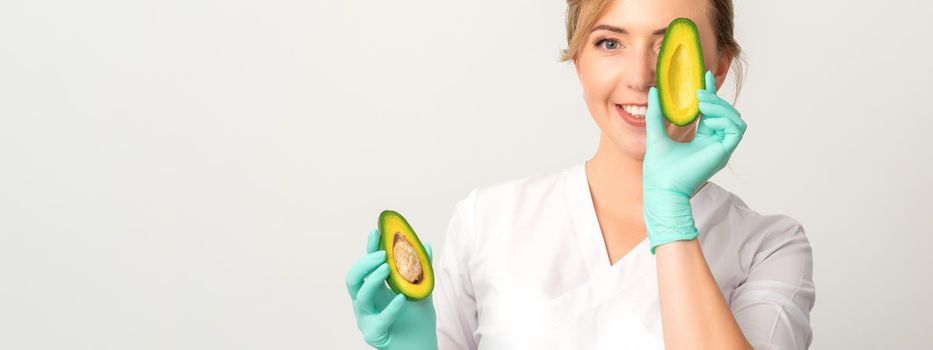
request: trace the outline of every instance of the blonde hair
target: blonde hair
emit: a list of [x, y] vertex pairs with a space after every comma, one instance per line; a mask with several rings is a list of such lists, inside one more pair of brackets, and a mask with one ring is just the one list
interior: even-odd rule
[[[741, 48], [734, 37], [734, 17], [732, 0], [709, 0], [711, 21], [715, 31], [717, 47], [720, 55], [724, 55], [733, 59], [731, 68], [735, 78], [735, 99], [737, 99], [744, 80], [746, 64], [742, 55]], [[606, 9], [611, 0], [567, 0], [566, 23], [566, 31], [568, 48], [562, 50], [558, 62], [563, 62], [573, 59], [583, 48], [589, 31]]]

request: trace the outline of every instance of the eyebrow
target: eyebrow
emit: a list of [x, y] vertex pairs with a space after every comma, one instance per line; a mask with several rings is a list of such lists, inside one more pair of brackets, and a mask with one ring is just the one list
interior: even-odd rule
[[[591, 31], [591, 33], [600, 30], [606, 30], [626, 35], [630, 33], [626, 29], [605, 24], [601, 24], [594, 27]], [[659, 29], [652, 32], [652, 35], [664, 35], [666, 32], [666, 26], [665, 28]]]

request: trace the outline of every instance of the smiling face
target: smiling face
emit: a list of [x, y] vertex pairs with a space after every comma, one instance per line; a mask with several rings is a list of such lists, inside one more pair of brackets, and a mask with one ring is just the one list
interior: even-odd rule
[[[581, 82], [587, 107], [602, 132], [602, 142], [612, 142], [617, 149], [625, 155], [637, 159], [644, 159], [646, 134], [644, 119], [649, 88], [655, 85], [657, 57], [666, 27], [673, 20], [680, 17], [688, 18], [696, 23], [703, 47], [704, 61], [716, 76], [717, 90], [721, 85], [731, 61], [730, 57], [720, 54], [716, 47], [716, 38], [709, 16], [709, 0], [611, 0], [604, 12], [595, 23], [573, 61]], [[665, 120], [665, 126], [672, 139], [687, 142], [693, 138], [696, 121], [684, 127], [678, 127]]]

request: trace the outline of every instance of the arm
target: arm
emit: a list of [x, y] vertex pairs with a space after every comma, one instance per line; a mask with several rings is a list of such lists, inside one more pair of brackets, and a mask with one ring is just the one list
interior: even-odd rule
[[815, 302], [815, 288], [812, 269], [812, 251], [804, 229], [798, 222], [786, 216], [779, 215], [751, 259], [751, 266], [746, 280], [733, 290], [731, 297], [731, 308], [744, 334], [756, 349], [807, 349], [812, 341], [812, 330], [810, 324], [810, 314]]
[[747, 279], [732, 292], [730, 310], [709, 270], [697, 240], [677, 241], [657, 247], [656, 252], [663, 332], [668, 349], [688, 348], [747, 349], [753, 346], [758, 349], [805, 349], [809, 347], [812, 337], [809, 314], [815, 302], [815, 289], [812, 277], [812, 251], [802, 226], [787, 216], [776, 216], [777, 220], [770, 228], [753, 257]]
[[718, 286], [709, 269], [698, 241], [694, 239], [676, 241], [657, 247], [656, 252], [660, 305], [665, 346], [669, 349], [752, 349], [725, 301]]
[[434, 295], [434, 301], [437, 314], [437, 330], [438, 348], [442, 350], [455, 349], [476, 349], [478, 345], [473, 336], [478, 326], [477, 309], [469, 267], [474, 235], [474, 212], [476, 189], [462, 201], [456, 204], [448, 226], [442, 249], [435, 267], [437, 279]]
[[646, 226], [652, 254], [656, 254], [658, 273], [659, 295], [665, 345], [672, 349], [747, 349], [751, 347], [729, 309], [708, 267], [697, 240], [698, 232], [694, 224], [690, 199], [700, 186], [725, 166], [745, 132], [746, 124], [732, 106], [717, 96], [714, 75], [708, 71], [706, 75], [706, 89], [697, 91], [699, 109], [702, 114], [693, 140], [688, 143], [681, 143], [670, 139], [666, 131], [656, 87], [650, 88], [648, 110], [646, 114], [646, 152], [643, 164], [643, 206]]

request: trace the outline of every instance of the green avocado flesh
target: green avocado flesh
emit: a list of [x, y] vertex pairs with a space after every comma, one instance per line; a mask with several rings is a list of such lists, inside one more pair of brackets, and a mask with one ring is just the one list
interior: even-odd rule
[[397, 293], [404, 294], [409, 300], [419, 300], [427, 297], [432, 293], [434, 286], [434, 277], [432, 265], [426, 250], [412, 228], [402, 215], [394, 211], [386, 210], [379, 215], [378, 224], [380, 234], [379, 249], [386, 251], [386, 259], [389, 269], [389, 275], [386, 280], [390, 288]]
[[677, 18], [668, 25], [660, 50], [657, 62], [657, 87], [662, 113], [670, 122], [678, 126], [684, 126], [694, 121], [699, 114], [697, 90], [706, 88], [704, 77], [705, 67], [699, 35], [695, 24], [688, 18]]

